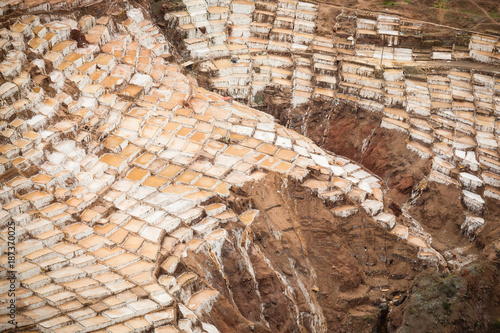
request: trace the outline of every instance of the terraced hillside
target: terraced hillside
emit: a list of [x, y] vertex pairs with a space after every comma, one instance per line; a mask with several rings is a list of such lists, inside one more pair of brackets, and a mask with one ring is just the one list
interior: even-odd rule
[[[387, 15], [341, 11], [335, 18], [335, 30], [324, 34], [317, 23], [324, 13], [322, 4], [291, 1], [268, 2], [198, 0], [155, 4], [128, 2], [13, 1], [1, 3], [0, 56], [0, 124], [1, 218], [0, 327], [2, 331], [30, 332], [339, 332], [404, 331], [408, 327], [441, 330], [494, 330], [498, 317], [498, 203], [500, 192], [497, 119], [500, 85], [497, 75], [500, 42], [494, 35], [473, 34], [451, 47], [425, 49], [428, 39], [422, 38], [434, 25]], [[413, 317], [414, 312], [432, 314], [436, 322]], [[155, 22], [149, 11], [162, 10], [166, 16]]]

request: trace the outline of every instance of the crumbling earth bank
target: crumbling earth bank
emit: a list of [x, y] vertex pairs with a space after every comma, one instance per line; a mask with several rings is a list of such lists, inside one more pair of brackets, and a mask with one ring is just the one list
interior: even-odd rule
[[421, 158], [415, 153], [406, 148], [406, 135], [397, 131], [390, 131], [380, 127], [381, 119], [380, 114], [367, 111], [345, 103], [334, 104], [321, 101], [316, 101], [305, 107], [291, 108], [290, 105], [271, 103], [266, 107], [266, 111], [275, 117], [282, 123], [314, 140], [316, 144], [337, 154], [348, 157], [364, 166], [387, 182], [390, 197], [400, 206], [407, 200], [412, 189], [421, 179], [429, 173], [432, 161]]
[[408, 291], [412, 280], [424, 266], [415, 260], [417, 249], [400, 241], [393, 235], [380, 228], [362, 212], [344, 220], [332, 218], [329, 207], [301, 187], [274, 175], [269, 175], [262, 183], [245, 186], [229, 198], [229, 205], [237, 212], [241, 205], [248, 206], [261, 212], [251, 226], [236, 225], [229, 230], [229, 236], [222, 248], [218, 267], [200, 257], [191, 257], [185, 263], [191, 271], [204, 275], [208, 282], [217, 288], [224, 296], [208, 314], [209, 320], [223, 331], [236, 331], [305, 332], [319, 331], [358, 332], [376, 331], [379, 324], [379, 303]]

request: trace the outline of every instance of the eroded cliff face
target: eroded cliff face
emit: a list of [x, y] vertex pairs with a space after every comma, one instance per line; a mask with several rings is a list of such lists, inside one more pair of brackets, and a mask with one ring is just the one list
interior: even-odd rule
[[294, 182], [272, 174], [256, 185], [246, 185], [230, 196], [227, 203], [237, 214], [250, 208], [260, 210], [259, 214], [251, 225], [247, 226], [240, 222], [228, 227], [228, 236], [218, 249], [212, 249], [212, 258], [199, 255], [183, 259], [183, 263], [221, 292], [222, 296], [213, 307], [207, 319], [223, 331], [316, 332], [334, 331], [345, 332], [370, 332], [382, 328], [379, 305], [394, 297], [406, 293], [416, 275], [427, 266], [417, 259], [417, 248], [406, 243], [380, 227], [362, 211], [346, 219], [333, 218], [328, 205]]
[[398, 206], [402, 206], [408, 198], [414, 186], [430, 173], [432, 161], [421, 158], [415, 153], [406, 148], [406, 135], [397, 131], [391, 131], [381, 127], [382, 116], [378, 113], [367, 111], [345, 103], [334, 104], [321, 101], [316, 101], [307, 107], [297, 108], [291, 108], [289, 104], [281, 103], [279, 99], [273, 98], [265, 109], [265, 111], [276, 117], [282, 123], [314, 140], [317, 144], [325, 149], [350, 158], [359, 163], [386, 181], [388, 186], [388, 193]]

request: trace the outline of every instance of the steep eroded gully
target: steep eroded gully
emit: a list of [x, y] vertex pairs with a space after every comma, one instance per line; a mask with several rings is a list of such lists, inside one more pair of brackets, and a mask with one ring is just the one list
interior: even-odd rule
[[[314, 107], [286, 111], [278, 106], [270, 106], [268, 111], [297, 131], [305, 131], [319, 145], [326, 149], [353, 159], [384, 179], [389, 187], [386, 196], [394, 213], [398, 215], [408, 202], [405, 211], [410, 217], [415, 219], [432, 238], [432, 247], [443, 256], [454, 276], [462, 276], [472, 270], [477, 272], [476, 267], [494, 267], [489, 269], [494, 271], [498, 270], [499, 247], [498, 236], [500, 232], [498, 205], [491, 200], [487, 200], [487, 209], [484, 215], [486, 226], [473, 242], [467, 239], [460, 230], [465, 217], [459, 188], [427, 181], [417, 197], [411, 199], [411, 194], [416, 190], [421, 180], [425, 180], [430, 173], [431, 161], [423, 159], [406, 148], [406, 135], [400, 132], [387, 130], [380, 127], [380, 116], [349, 105], [329, 105], [323, 102], [316, 102]], [[482, 332], [495, 331], [499, 319], [491, 313], [498, 313], [499, 304], [491, 300], [498, 296], [484, 297], [484, 290], [498, 287], [498, 273], [493, 273], [491, 280], [487, 277], [483, 278], [484, 285], [478, 299], [470, 300], [475, 304], [471, 308], [484, 308], [489, 310], [483, 316], [483, 323], [479, 325], [472, 319], [477, 313], [461, 305], [464, 299], [446, 299], [441, 302], [450, 303], [453, 315], [441, 316], [437, 321], [441, 320], [436, 331], [443, 329], [453, 332], [474, 331], [473, 327]], [[423, 319], [422, 315], [414, 315], [416, 310], [408, 306], [396, 307], [395, 315], [388, 315], [389, 331], [394, 332], [405, 327], [419, 328]], [[412, 304], [416, 303], [412, 294], [425, 292], [417, 279], [408, 292]], [[430, 269], [429, 274], [435, 274], [440, 280], [448, 276]], [[469, 281], [467, 287], [470, 291], [466, 296], [478, 287]], [[330, 117], [324, 117], [324, 113], [332, 113]], [[396, 319], [404, 314], [404, 320]]]
[[346, 219], [333, 218], [328, 206], [301, 186], [271, 173], [262, 181], [244, 186], [231, 195], [226, 203], [238, 214], [250, 208], [260, 210], [259, 214], [249, 227], [239, 222], [227, 226], [228, 236], [222, 247], [219, 268], [210, 257], [201, 258], [193, 256], [184, 262], [190, 269], [204, 276], [207, 282], [218, 289], [223, 295], [208, 315], [208, 320], [226, 332], [237, 331], [304, 332], [369, 332], [377, 329], [380, 304], [407, 291], [413, 279], [426, 265], [417, 261], [417, 249], [381, 228], [362, 211]]
[[310, 105], [294, 109], [288, 104], [279, 104], [271, 103], [263, 110], [272, 115], [281, 123], [304, 135], [304, 133], [322, 148], [347, 157], [359, 163], [386, 181], [389, 189], [388, 195], [400, 206], [408, 199], [412, 189], [421, 179], [429, 174], [431, 167], [431, 161], [420, 158], [417, 154], [406, 149], [406, 135], [397, 131], [390, 131], [380, 127], [382, 116], [378, 114], [360, 109], [353, 105], [342, 103], [334, 104], [322, 101], [313, 101]]

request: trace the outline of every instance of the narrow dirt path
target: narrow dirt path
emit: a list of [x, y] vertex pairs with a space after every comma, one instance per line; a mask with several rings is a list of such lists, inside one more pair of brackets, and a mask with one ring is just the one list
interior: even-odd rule
[[484, 13], [489, 20], [493, 23], [497, 25], [500, 25], [497, 21], [492, 18], [486, 10], [477, 4], [475, 0], [469, 0], [469, 2], [471, 2], [473, 4]]

